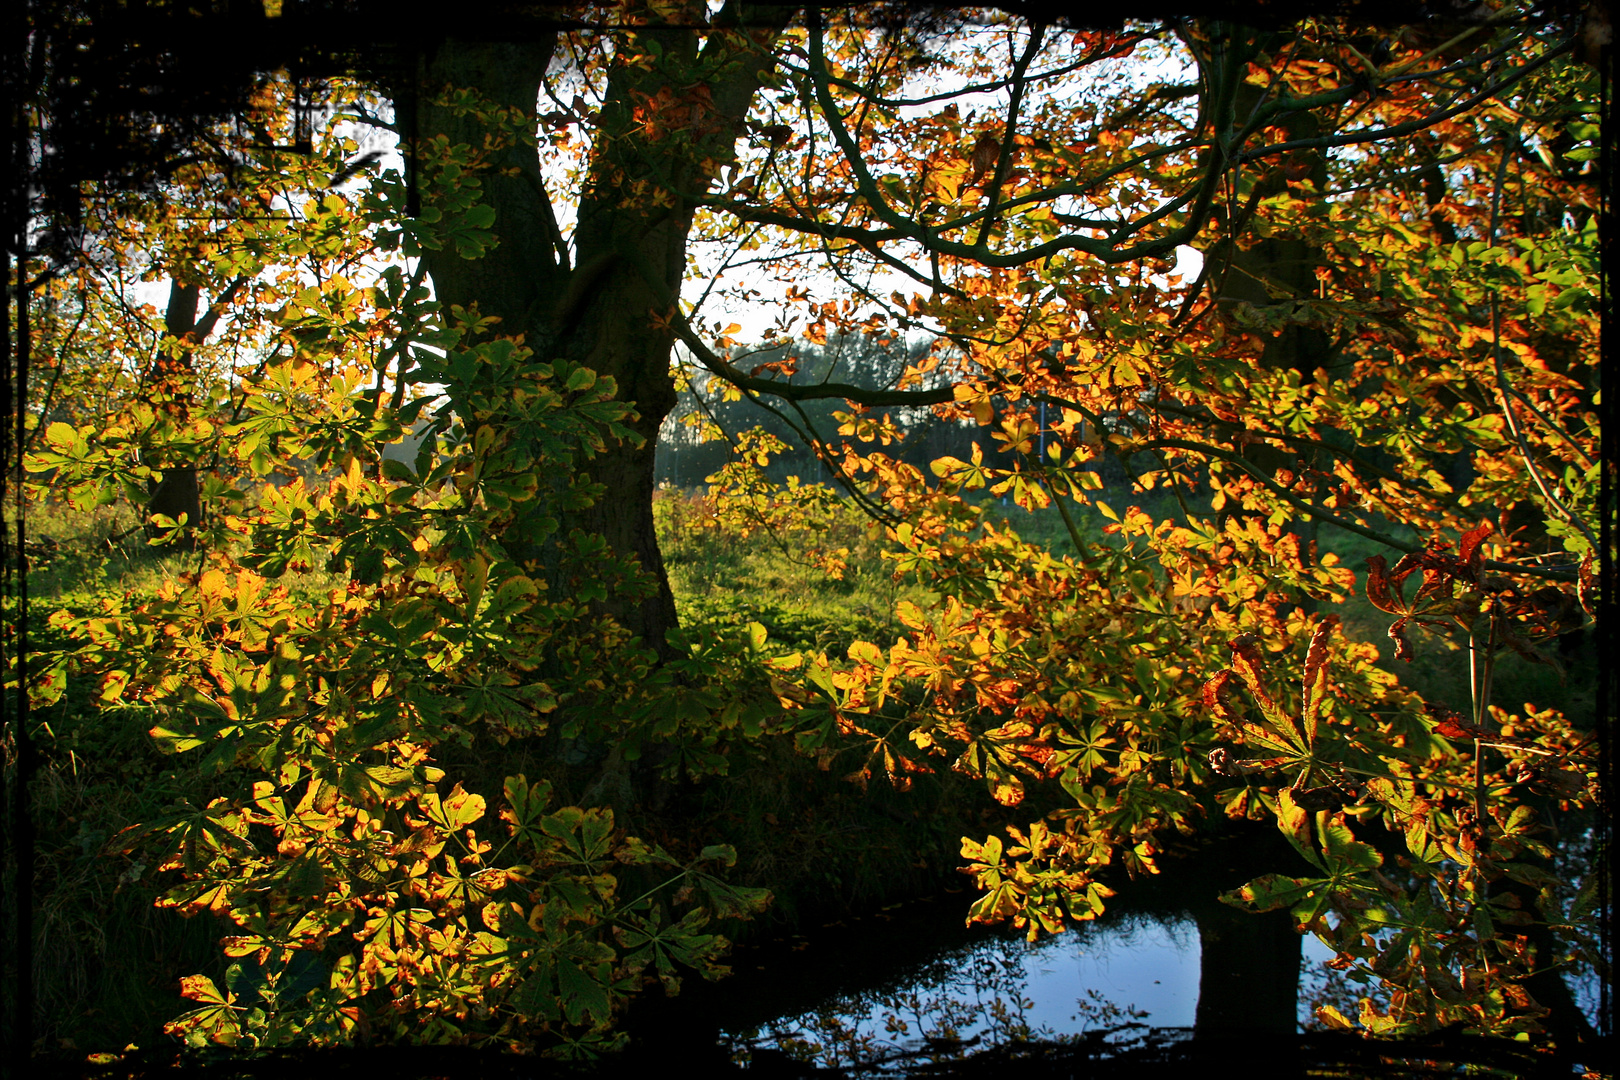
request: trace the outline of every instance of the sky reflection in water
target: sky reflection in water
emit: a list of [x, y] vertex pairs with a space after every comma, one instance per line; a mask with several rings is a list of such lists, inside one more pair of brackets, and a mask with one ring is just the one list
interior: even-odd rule
[[[1060, 1039], [1132, 1022], [1158, 1027], [1191, 1027], [1196, 1012], [1199, 980], [1198, 934], [1191, 921], [1168, 924], [1143, 920], [1089, 926], [1029, 945], [1020, 937], [991, 937], [946, 951], [906, 982], [828, 999], [814, 1010], [781, 1017], [753, 1032], [729, 1031], [732, 1046], [772, 1047], [820, 1064], [846, 1067], [888, 1057], [898, 1051], [935, 1047], [941, 1057], [953, 1057], [953, 1039], [979, 1047], [1018, 1038]], [[1320, 964], [1332, 954], [1311, 936], [1303, 941], [1302, 1000]]]

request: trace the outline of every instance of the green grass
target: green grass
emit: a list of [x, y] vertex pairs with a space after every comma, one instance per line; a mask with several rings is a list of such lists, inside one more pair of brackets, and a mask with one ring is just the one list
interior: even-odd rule
[[153, 853], [146, 849], [126, 850], [125, 827], [150, 819], [180, 796], [199, 802], [224, 791], [230, 776], [202, 776], [185, 760], [163, 757], [146, 734], [152, 718], [135, 709], [92, 711], [85, 703], [70, 703], [38, 717], [46, 766], [35, 774], [30, 792], [36, 833], [34, 990], [36, 997], [36, 1047], [44, 1053], [117, 1049], [135, 1041], [147, 1045], [162, 1024], [182, 1011], [177, 982], [184, 975], [203, 973], [218, 978], [224, 969], [217, 944], [226, 924], [207, 915], [186, 919], [153, 907], [161, 890]]
[[[700, 527], [700, 503], [695, 497], [669, 494], [657, 503], [661, 547], [683, 624], [759, 622], [784, 648], [840, 655], [856, 637], [890, 643], [902, 630], [892, 615], [900, 598], [924, 605], [934, 598], [925, 589], [893, 581], [892, 566], [880, 557], [886, 542], [855, 509], [847, 506], [826, 543], [851, 548], [845, 580], [833, 580], [759, 534], [744, 541], [720, 529]], [[1436, 630], [1414, 625], [1408, 635], [1416, 653], [1410, 663], [1397, 661], [1387, 630], [1393, 618], [1373, 606], [1364, 595], [1367, 556], [1381, 554], [1393, 565], [1403, 552], [1331, 525], [1307, 527], [1322, 554], [1331, 553], [1357, 576], [1356, 589], [1342, 604], [1317, 606], [1320, 614], [1337, 613], [1347, 639], [1376, 645], [1382, 665], [1422, 698], [1466, 713], [1472, 708], [1466, 648]], [[1595, 657], [1591, 643], [1584, 641], [1566, 660], [1564, 677], [1553, 666], [1532, 663], [1509, 651], [1498, 657], [1491, 700], [1513, 713], [1526, 706], [1562, 709], [1584, 727], [1595, 722], [1595, 681], [1590, 676]], [[1070, 532], [1055, 506], [1029, 512], [992, 496], [978, 500], [986, 519], [1059, 556], [1075, 554]], [[1157, 519], [1182, 517], [1182, 508], [1173, 494], [1161, 490], [1140, 494], [1105, 491], [1094, 494], [1119, 514], [1136, 505]], [[1111, 523], [1095, 505], [1070, 506], [1070, 513], [1083, 542], [1115, 544], [1115, 538], [1103, 530]], [[1206, 495], [1187, 499], [1192, 514], [1213, 518]], [[1384, 525], [1389, 534], [1408, 543], [1418, 539], [1408, 528]], [[1556, 644], [1547, 643], [1544, 651], [1556, 655]]]
[[794, 549], [798, 540], [760, 531], [746, 539], [707, 524], [699, 497], [663, 492], [654, 504], [662, 553], [683, 625], [761, 622], [775, 644], [787, 650], [842, 654], [855, 639], [893, 641], [903, 629], [893, 615], [899, 599], [928, 604], [933, 598], [925, 590], [895, 580], [892, 564], [883, 560], [883, 533], [847, 503], [828, 523], [818, 542], [827, 549], [848, 548], [847, 567], [841, 578], [829, 576]]
[[[122, 504], [80, 512], [60, 503], [33, 507], [26, 516], [28, 572], [27, 582], [30, 595], [43, 604], [105, 591], [146, 593], [154, 591], [164, 580], [198, 568], [199, 555], [149, 545], [132, 509]], [[14, 529], [13, 517], [7, 514], [6, 528]]]

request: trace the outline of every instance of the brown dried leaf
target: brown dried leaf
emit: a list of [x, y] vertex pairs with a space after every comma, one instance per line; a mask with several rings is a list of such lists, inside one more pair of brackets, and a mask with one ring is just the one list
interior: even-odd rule
[[971, 156], [970, 165], [974, 175], [974, 182], [994, 167], [1000, 153], [1000, 143], [996, 137], [987, 132], [980, 135], [974, 145]]
[[1314, 744], [1316, 735], [1320, 705], [1326, 695], [1327, 677], [1328, 643], [1334, 628], [1339, 624], [1339, 616], [1335, 614], [1324, 618], [1313, 633], [1308, 649], [1303, 674], [1304, 698], [1301, 721], [1306, 740]]
[[1227, 685], [1234, 676], [1234, 672], [1229, 669], [1224, 669], [1205, 683], [1203, 690], [1203, 703], [1223, 723], [1235, 725], [1240, 724], [1240, 718], [1232, 706], [1230, 690]]
[[1392, 580], [1385, 559], [1380, 555], [1367, 556], [1368, 574], [1366, 585], [1367, 600], [1380, 610], [1390, 614], [1403, 615], [1408, 611], [1400, 586], [1404, 576]]
[[1405, 628], [1409, 618], [1402, 617], [1389, 627], [1388, 635], [1395, 643], [1395, 658], [1410, 663], [1413, 659], [1416, 653], [1405, 633]]
[[1459, 543], [1459, 561], [1467, 567], [1476, 582], [1483, 563], [1482, 541], [1492, 530], [1492, 525], [1487, 519], [1472, 530], [1464, 534]]

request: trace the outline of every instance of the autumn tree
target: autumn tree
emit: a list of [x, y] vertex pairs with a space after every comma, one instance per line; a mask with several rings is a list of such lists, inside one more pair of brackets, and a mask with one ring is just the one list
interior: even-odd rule
[[[1139, 485], [1210, 490], [1226, 529], [1185, 516], [1186, 533], [1127, 519], [1123, 532], [1183, 545], [1180, 597], [1247, 604], [1230, 631], [1298, 635], [1286, 608], [1340, 596], [1351, 579], [1310, 550], [1320, 522], [1417, 554], [1425, 542], [1398, 538], [1381, 519], [1432, 537], [1473, 531], [1474, 505], [1534, 504], [1577, 561], [1596, 552], [1590, 373], [1534, 404], [1519, 389], [1545, 380], [1528, 337], [1545, 340], [1546, 316], [1504, 317], [1501, 276], [1470, 282], [1472, 265], [1503, 258], [1538, 297], [1568, 281], [1566, 334], [1592, 334], [1579, 281], [1588, 281], [1590, 216], [1501, 245], [1511, 228], [1500, 205], [1573, 183], [1568, 202], [1591, 204], [1594, 178], [1548, 160], [1561, 133], [1586, 131], [1591, 72], [1562, 60], [1580, 41], [1580, 26], [1532, 21], [1507, 8], [1482, 20], [1379, 36], [1320, 21], [1273, 32], [1204, 22], [1080, 33], [1039, 25], [861, 27], [812, 9], [795, 28], [782, 14], [723, 8], [708, 28], [674, 28], [698, 13], [648, 13], [648, 26], [597, 44], [574, 69], [601, 103], [543, 87], [555, 107], [534, 119], [580, 132], [577, 261], [549, 327], [534, 324], [540, 295], [496, 302], [474, 289], [447, 293], [580, 357], [628, 387], [648, 436], [668, 409], [667, 348], [677, 338], [739, 393], [791, 416], [802, 401], [833, 397], [854, 405], [837, 435], [800, 420], [854, 497], [895, 529], [918, 570], [943, 557], [928, 539], [952, 530], [930, 501], [985, 485], [1032, 505], [1084, 498], [1085, 467], [1099, 451], [1157, 459]], [[788, 285], [813, 342], [835, 328], [891, 336], [922, 325], [969, 359], [966, 372], [940, 380], [938, 353], [881, 393], [837, 383], [808, 386], [728, 362], [676, 301], [688, 228], [699, 221], [708, 235], [750, 253], [775, 236], [777, 267], [812, 253], [844, 282], [857, 283], [878, 267], [915, 283], [886, 297], [854, 285], [845, 303], [810, 295], [824, 284]], [[889, 456], [834, 443], [883, 433], [882, 409], [910, 405], [988, 424], [1024, 461], [1008, 470], [942, 459], [939, 490]], [[655, 570], [645, 499], [652, 464], [616, 475], [585, 527]], [[1018, 745], [1043, 762], [1052, 740], [1032, 718], [969, 737], [966, 755], [1007, 801], [1017, 801]], [[1572, 582], [1575, 567], [1504, 520], [1492, 570]], [[663, 593], [618, 617], [656, 643], [670, 615]], [[1195, 243], [1208, 254], [1197, 282], [1162, 279], [1176, 248]], [[1047, 461], [1029, 458], [1037, 406], [1062, 415]], [[541, 208], [495, 216], [496, 248], [516, 249], [518, 224], [555, 218]], [[629, 297], [648, 309], [643, 352], [623, 337]], [[1445, 147], [1444, 188], [1413, 199], [1414, 179], [1433, 176], [1435, 143]], [[1478, 487], [1460, 492], [1444, 477], [1469, 450]], [[1041, 711], [983, 691], [980, 704], [1003, 718]], [[1026, 904], [993, 889], [980, 913], [1002, 917]], [[1451, 272], [1434, 263], [1437, 222], [1452, 230]], [[952, 575], [987, 573], [998, 561], [979, 548]], [[1087, 848], [1069, 817], [1059, 864]], [[1278, 568], [1255, 579], [1222, 561], [1253, 568], [1251, 549]], [[533, 75], [516, 92], [500, 84], [498, 102], [527, 104]], [[531, 251], [561, 251], [561, 230], [540, 241], [524, 230]], [[1186, 563], [1188, 542], [1214, 560], [1199, 572]], [[429, 128], [428, 137], [474, 142], [464, 129]], [[1149, 64], [1164, 76], [1123, 90]], [[995, 94], [982, 113], [956, 99]], [[1079, 870], [1058, 891], [1089, 889]], [[1196, 768], [1171, 783], [1182, 790], [1201, 778]], [[1033, 671], [1013, 680], [1027, 703]], [[1186, 824], [1166, 793], [1165, 820]], [[834, 714], [854, 700], [840, 684]], [[1402, 423], [1380, 424], [1398, 402]]]
[[[280, 1027], [199, 982], [185, 1030], [200, 1038], [340, 1036], [375, 1021], [401, 1031], [434, 992], [434, 1038], [605, 1028], [631, 974], [678, 959], [713, 968], [701, 918], [758, 907], [711, 875], [716, 849], [686, 861], [617, 835], [604, 811], [546, 811], [544, 790], [507, 776], [502, 847], [477, 838], [484, 795], [439, 791], [438, 747], [538, 737], [552, 722], [607, 756], [597, 793], [627, 806], [633, 768], [712, 776], [748, 741], [781, 735], [862, 783], [949, 767], [982, 778], [997, 803], [1057, 808], [961, 850], [982, 890], [972, 917], [1050, 932], [1104, 910], [1107, 867], [1157, 874], [1168, 845], [1225, 821], [1268, 820], [1309, 869], [1257, 878], [1226, 900], [1330, 938], [1344, 963], [1398, 988], [1393, 1007], [1357, 1018], [1373, 1032], [1467, 1022], [1487, 1031], [1527, 1031], [1549, 1012], [1520, 983], [1591, 920], [1534, 868], [1536, 813], [1586, 813], [1591, 741], [1548, 712], [1504, 713], [1489, 697], [1492, 657], [1579, 625], [1601, 551], [1596, 399], [1595, 71], [1580, 19], [1504, 3], [1398, 30], [1314, 17], [1282, 28], [1180, 18], [1092, 30], [1060, 18], [671, 3], [578, 9], [576, 25], [528, 22], [517, 39], [454, 38], [345, 93], [338, 114], [396, 137], [405, 165], [322, 190], [359, 145], [329, 136], [276, 235], [183, 235], [211, 269], [177, 258], [158, 371], [188, 373], [204, 328], [197, 289], [228, 306], [257, 288], [273, 350], [211, 422], [178, 390], [176, 414], [258, 477], [297, 453], [333, 473], [218, 518], [217, 566], [151, 601], [80, 621], [79, 663], [104, 675], [104, 700], [130, 693], [165, 710], [159, 740], [265, 771], [253, 792], [163, 822], [186, 881], [164, 903], [236, 918], [240, 954], [323, 948], [358, 910], [368, 917], [311, 1011]], [[677, 402], [670, 353], [678, 341], [733, 393], [792, 423], [940, 603], [901, 606], [902, 640], [856, 643], [846, 656], [767, 657], [761, 634], [728, 645], [685, 638], [660, 562], [651, 509], [657, 430]], [[1358, 577], [1312, 540], [1338, 528], [1403, 554], [1371, 565], [1362, 585], [1404, 657], [1414, 623], [1452, 627], [1478, 671], [1468, 702], [1419, 703], [1318, 608], [1345, 599]], [[762, 348], [850, 333], [934, 338], [890, 388], [793, 379], [790, 361], [740, 359], [731, 320], [686, 302], [699, 248], [719, 295], [782, 308]], [[1005, 459], [940, 457], [925, 472], [884, 449], [904, 432], [884, 411], [907, 407], [989, 430]], [[35, 470], [82, 492], [122, 476], [108, 434], [48, 424]], [[972, 494], [983, 489], [1064, 515], [1073, 550], [1042, 551], [984, 520]], [[621, 906], [611, 860], [707, 887], [667, 942], [649, 896]], [[1116, 457], [1134, 487], [1176, 494], [1170, 518], [1097, 501], [1102, 456]], [[1564, 939], [1496, 934], [1510, 879]], [[314, 602], [268, 580], [320, 567], [348, 584]], [[411, 466], [379, 459], [379, 447], [425, 417], [430, 440]], [[1112, 542], [1087, 542], [1074, 515], [1095, 502]], [[1204, 253], [1193, 281], [1167, 276], [1181, 247]], [[388, 914], [408, 894], [424, 905], [421, 926]], [[745, 264], [780, 284], [779, 296], [735, 278]], [[551, 904], [504, 906], [529, 879]], [[841, 402], [834, 431], [807, 402]], [[275, 830], [280, 847], [255, 847], [250, 828]], [[367, 257], [396, 261], [361, 285]]]
[[[1540, 25], [1458, 26], [1443, 51], [1372, 39], [1385, 61], [1372, 67], [1347, 33], [1332, 30], [1264, 34], [1227, 26], [1077, 35], [1045, 27], [976, 30], [982, 48], [943, 56], [944, 29], [842, 30], [809, 13], [806, 30], [787, 30], [792, 11], [731, 8], [708, 18], [695, 10], [647, 10], [645, 27], [620, 34], [504, 45], [448, 44], [428, 66], [429, 89], [464, 86], [503, 109], [504, 131], [462, 104], [420, 109], [413, 137], [488, 150], [485, 204], [495, 211], [488, 254], [474, 261], [429, 251], [423, 255], [442, 301], [478, 309], [615, 379], [637, 406], [642, 449], [622, 448], [595, 469], [630, 470], [596, 477], [616, 497], [595, 503], [581, 523], [658, 575], [648, 503], [653, 432], [673, 404], [667, 353], [677, 335], [711, 363], [719, 359], [672, 304], [684, 276], [693, 221], [715, 236], [775, 233], [804, 251], [820, 250], [846, 279], [867, 262], [909, 277], [928, 291], [894, 309], [885, 295], [853, 315], [825, 306], [810, 311], [812, 334], [837, 321], [889, 334], [931, 314], [974, 353], [973, 396], [1053, 375], [1042, 350], [1060, 341], [1059, 364], [1080, 366], [1090, 340], [1127, 317], [1120, 301], [1153, 302], [1164, 287], [1142, 273], [1193, 241], [1212, 253], [1204, 281], [1218, 284], [1226, 304], [1285, 324], [1267, 354], [1267, 364], [1308, 373], [1331, 356], [1325, 334], [1299, 316], [1320, 276], [1303, 238], [1244, 246], [1279, 197], [1326, 182], [1325, 153], [1336, 151], [1348, 178], [1377, 185], [1378, 160], [1417, 134], [1473, 116], [1556, 60]], [[787, 401], [843, 396], [868, 408], [963, 401], [948, 388], [849, 395], [847, 387], [790, 388], [717, 364], [742, 392]], [[1084, 76], [1123, 80], [1137, 51], [1166, 71], [1136, 102], [1094, 90], [1079, 108], [1055, 99]], [[1093, 383], [1112, 396], [1152, 383], [1157, 340], [1140, 332]], [[954, 90], [932, 92], [902, 120], [907, 93], [944, 73], [1004, 99], [1005, 105], [963, 121]], [[525, 149], [530, 126], [578, 153], [578, 190], [551, 191], [559, 174]], [[654, 643], [674, 620], [666, 590], [622, 616]], [[1523, 60], [1511, 69], [1471, 78], [1468, 45], [1491, 40]], [[1275, 75], [1250, 81], [1250, 64], [1287, 59], [1318, 73], [1309, 85]], [[1183, 292], [1182, 323], [1154, 331], [1184, 341], [1200, 300]], [[1461, 82], [1439, 93], [1423, 74], [1445, 57]], [[578, 222], [571, 232], [557, 226], [559, 204]], [[1010, 298], [1042, 299], [1011, 315]], [[651, 323], [628, 314], [642, 309], [663, 313]], [[1278, 349], [1316, 353], [1279, 359]], [[1102, 399], [1074, 402], [1098, 412]]]

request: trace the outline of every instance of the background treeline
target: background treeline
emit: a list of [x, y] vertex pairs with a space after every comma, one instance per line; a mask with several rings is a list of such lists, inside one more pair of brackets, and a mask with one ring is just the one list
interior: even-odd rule
[[[732, 458], [734, 441], [741, 432], [758, 426], [788, 444], [793, 450], [772, 460], [765, 473], [772, 481], [783, 482], [789, 476], [832, 483], [831, 473], [817, 458], [806, 435], [839, 444], [837, 413], [850, 412], [849, 402], [836, 398], [802, 401], [797, 412], [786, 401], [767, 402], [772, 411], [721, 392], [725, 384], [682, 354], [691, 367], [678, 405], [660, 429], [657, 470], [658, 484], [684, 489], [700, 487]], [[803, 339], [764, 349], [734, 350], [727, 358], [745, 369], [792, 360], [794, 369], [784, 381], [797, 385], [840, 383], [871, 390], [895, 388], [906, 367], [929, 353], [926, 339], [883, 339], [859, 333], [834, 333], [822, 345]], [[976, 444], [987, 462], [998, 468], [1011, 468], [1015, 458], [993, 436], [994, 428], [940, 417], [928, 408], [884, 409], [905, 433], [903, 441], [884, 450], [929, 476], [929, 464], [943, 456], [969, 460]], [[1125, 468], [1110, 456], [1097, 463], [1106, 488], [1126, 483]], [[856, 441], [864, 453], [877, 448], [875, 443]], [[957, 357], [946, 355], [941, 366], [948, 369]], [[1004, 402], [996, 397], [998, 413]]]

